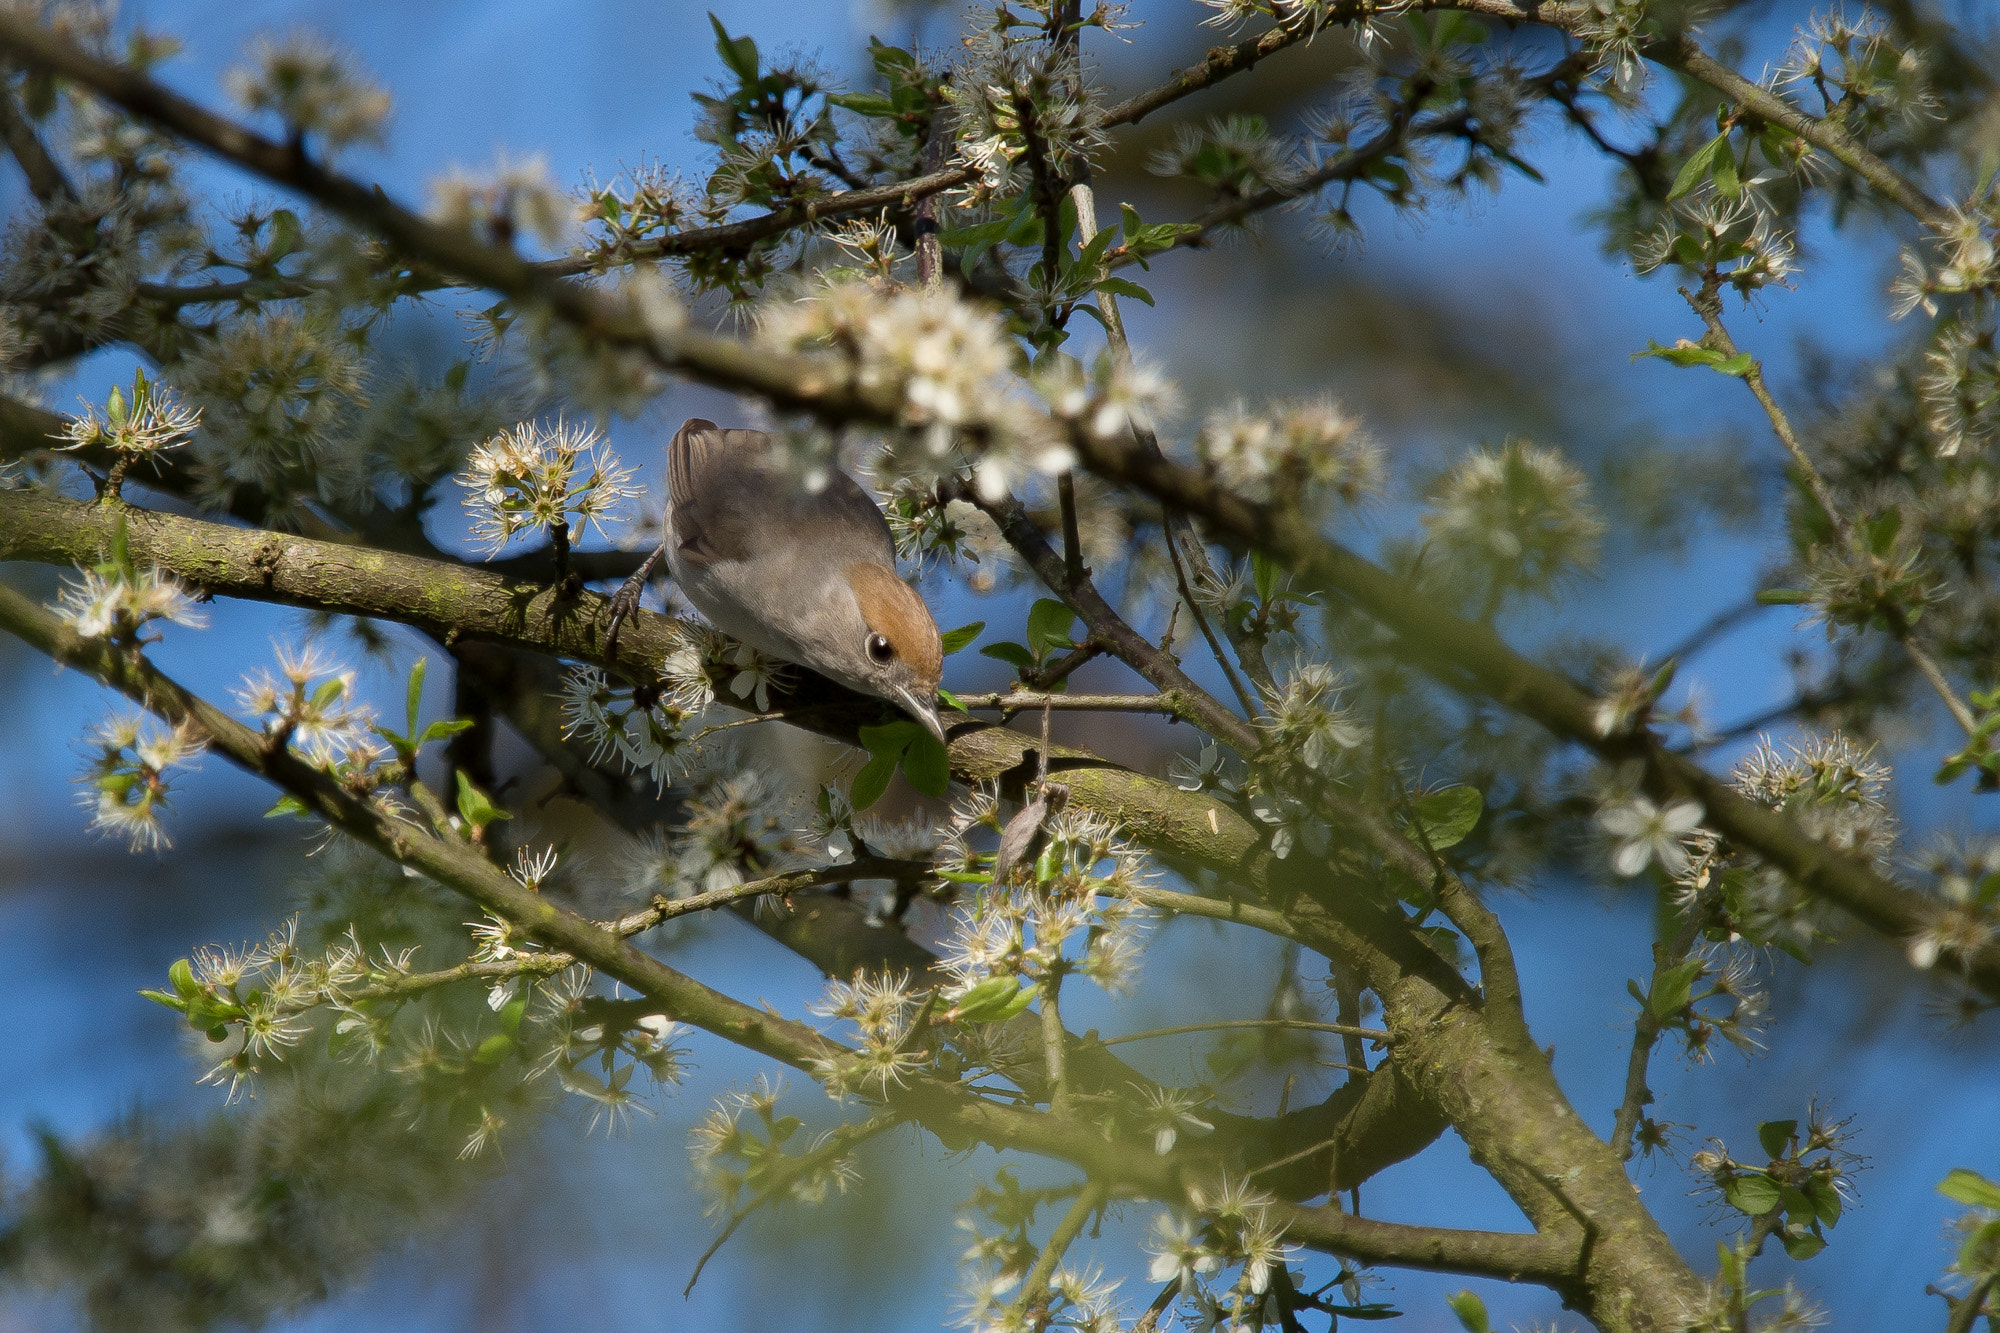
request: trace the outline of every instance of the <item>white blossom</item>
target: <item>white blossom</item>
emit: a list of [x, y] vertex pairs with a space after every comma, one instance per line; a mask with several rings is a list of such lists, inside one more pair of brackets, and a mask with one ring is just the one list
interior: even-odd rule
[[1598, 816], [1599, 825], [1617, 840], [1612, 860], [1614, 869], [1622, 876], [1636, 875], [1655, 859], [1670, 878], [1684, 874], [1691, 860], [1682, 839], [1698, 827], [1704, 813], [1700, 804], [1690, 800], [1674, 801], [1663, 809], [1643, 795], [1635, 795], [1603, 810]]

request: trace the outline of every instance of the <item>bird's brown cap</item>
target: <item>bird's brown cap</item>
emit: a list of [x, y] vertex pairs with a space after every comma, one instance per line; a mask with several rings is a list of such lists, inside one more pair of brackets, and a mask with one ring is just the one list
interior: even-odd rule
[[934, 689], [942, 674], [942, 650], [939, 632], [922, 598], [891, 570], [873, 562], [855, 562], [845, 572], [864, 620], [872, 632], [883, 636], [922, 682]]

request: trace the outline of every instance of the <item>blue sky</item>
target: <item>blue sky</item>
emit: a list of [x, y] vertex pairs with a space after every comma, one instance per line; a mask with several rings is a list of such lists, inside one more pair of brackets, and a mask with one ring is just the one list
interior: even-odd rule
[[[658, 1120], [619, 1140], [584, 1139], [581, 1122], [555, 1124], [479, 1195], [475, 1213], [522, 1219], [520, 1249], [494, 1257], [491, 1226], [474, 1221], [390, 1248], [366, 1283], [282, 1325], [289, 1329], [534, 1329], [570, 1319], [636, 1329], [761, 1327], [852, 1328], [837, 1297], [863, 1268], [895, 1278], [869, 1322], [879, 1328], [934, 1328], [944, 1315], [956, 1249], [935, 1192], [882, 1230], [834, 1244], [784, 1215], [745, 1230], [684, 1305], [678, 1288], [710, 1232], [686, 1192], [679, 1131], [714, 1089], [757, 1068], [738, 1052], [704, 1041], [698, 1079]], [[413, 201], [438, 170], [543, 152], [560, 182], [647, 159], [696, 164], [689, 91], [713, 70], [708, 8], [766, 47], [815, 49], [830, 68], [855, 69], [869, 32], [902, 39], [908, 28], [849, 0], [822, 4], [365, 3], [146, 3], [127, 11], [187, 40], [169, 80], [214, 105], [220, 76], [255, 31], [315, 26], [344, 41], [397, 97], [389, 148], [354, 155], [345, 165]], [[105, 707], [95, 687], [30, 662], [0, 713], [19, 742], [0, 758], [0, 805], [48, 845], [14, 850], [0, 874], [0, 1001], [18, 1021], [0, 1056], [0, 1148], [18, 1166], [34, 1121], [81, 1133], [138, 1103], [189, 1117], [218, 1109], [163, 1014], [133, 997], [191, 944], [256, 934], [276, 915], [261, 867], [221, 885], [170, 860], [127, 859], [85, 839], [59, 755]], [[1746, 1145], [1758, 1120], [1801, 1115], [1814, 1090], [1838, 1087], [1873, 1165], [1857, 1182], [1862, 1203], [1819, 1260], [1768, 1265], [1820, 1290], [1838, 1329], [1914, 1327], [1940, 1320], [1940, 1303], [1921, 1294], [1946, 1256], [1941, 1226], [1951, 1210], [1930, 1188], [1953, 1165], [1994, 1168], [2000, 1101], [1991, 1031], [1953, 1037], [1917, 1015], [1918, 989], [1882, 985], [1886, 948], [1862, 941], [1835, 960], [1856, 971], [1777, 969], [1771, 1057], [1693, 1069], [1658, 1061], [1659, 1113]], [[1497, 198], [1419, 229], [1377, 217], [1361, 254], [1314, 263], [1363, 265], [1403, 283], [1491, 293], [1484, 326], [1503, 330], [1511, 303], [1532, 301], [1548, 314], [1567, 375], [1615, 421], [1669, 420], [1678, 436], [1737, 430], [1756, 448], [1775, 448], [1739, 387], [1628, 355], [1698, 330], [1668, 280], [1640, 280], [1602, 256], [1580, 216], [1609, 175], [1599, 158], [1561, 142], [1538, 155], [1547, 186], [1512, 179]], [[1576, 1106], [1603, 1130], [1616, 1103], [1629, 1015], [1623, 982], [1646, 969], [1648, 903], [1616, 889], [1550, 885], [1500, 901], [1528, 977], [1530, 1014]], [[1885, 320], [1886, 244], [1809, 234], [1805, 277], [1736, 327], [1784, 392], [1806, 334], [1841, 351], [1870, 351], [1899, 335]], [[1653, 653], [1738, 596], [1769, 552], [1752, 542], [1704, 536], [1691, 558], [1581, 590], [1549, 630], [1581, 626]], [[1218, 978], [1270, 975], [1271, 950], [1183, 921], [1153, 956], [1211, 984], [1073, 1015], [1079, 1025], [1138, 1027], [1241, 1008], [1241, 989]], [[1365, 1188], [1367, 1210], [1392, 1219], [1515, 1228], [1519, 1216], [1451, 1137]], [[1157, 310], [1128, 309], [1136, 345], [1174, 371], [1192, 370], [1211, 351], [1217, 326], [1190, 314], [1230, 262], [1226, 252], [1156, 266]], [[292, 612], [229, 606], [203, 636], [171, 631], [159, 660], [212, 697], [300, 625]], [[818, 987], [809, 969], [762, 938], [726, 929], [675, 961], [716, 986], [790, 1009]], [[1692, 671], [1736, 714], [1784, 697], [1781, 655], [1800, 632], [1780, 610], [1734, 635]], [[1665, 1165], [1641, 1182], [1684, 1251], [1700, 1266], [1722, 1231], [1704, 1225], [1681, 1174]], [[686, 389], [638, 421], [614, 423], [613, 442], [633, 461], [647, 460], [683, 414], [731, 415], [721, 395]], [[252, 782], [211, 761], [195, 782], [183, 819], [191, 833], [269, 802]], [[1409, 1333], [1452, 1327], [1440, 1297], [1459, 1280], [1393, 1275]], [[902, 1139], [887, 1151], [959, 1189], [993, 1166], [985, 1157], [942, 1165], [941, 1150]], [[1486, 1289], [1498, 1319], [1579, 1325], [1541, 1291]], [[1901, 789], [1916, 822], [1972, 816], [1964, 794], [1934, 794], [1918, 764]], [[1120, 87], [1135, 87], [1165, 71], [1159, 45], [1144, 36], [1106, 61]], [[1133, 1210], [1097, 1244], [1102, 1261], [1125, 1270], [1151, 1210]], [[47, 1326], [48, 1306], [0, 1302], [0, 1330]], [[1180, 2], [1135, 7], [1156, 25], [1185, 25], [1204, 11]], [[206, 164], [194, 174], [230, 196], [269, 192]], [[124, 366], [107, 357], [88, 367], [75, 389], [96, 396]], [[1411, 432], [1398, 445], [1452, 451], [1478, 441]], [[972, 619], [964, 594], [947, 590], [941, 621]], [[1401, 522], [1393, 505], [1356, 534], [1364, 542]], [[1776, 27], [1756, 34], [1759, 50], [1783, 44]], [[368, 686], [386, 700], [395, 684], [379, 672]]]

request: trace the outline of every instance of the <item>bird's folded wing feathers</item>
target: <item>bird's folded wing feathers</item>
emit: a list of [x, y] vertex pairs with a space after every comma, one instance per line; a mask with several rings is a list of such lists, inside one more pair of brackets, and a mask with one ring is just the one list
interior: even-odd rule
[[[725, 431], [705, 419], [689, 419], [675, 435], [668, 448], [668, 519], [682, 559], [700, 564], [747, 558], [753, 552], [745, 519], [748, 508], [739, 492], [750, 484], [756, 470], [747, 456], [761, 453], [761, 433], [736, 430]], [[731, 436], [754, 436], [752, 440], [732, 440]]]
[[832, 566], [859, 559], [895, 566], [895, 547], [885, 519], [865, 490], [846, 473], [835, 470], [823, 490], [808, 494], [770, 464], [768, 434], [748, 429], [723, 429], [704, 419], [691, 419], [677, 433], [668, 447], [668, 517], [683, 560], [699, 564], [748, 560], [758, 555], [756, 532], [783, 531], [793, 538], [815, 542], [816, 554]]

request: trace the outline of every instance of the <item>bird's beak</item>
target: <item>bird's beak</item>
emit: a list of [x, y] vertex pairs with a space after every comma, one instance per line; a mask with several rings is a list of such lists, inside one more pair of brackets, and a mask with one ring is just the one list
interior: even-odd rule
[[927, 729], [942, 745], [947, 743], [943, 726], [934, 704], [927, 704], [906, 687], [898, 687], [898, 692], [907, 711]]

